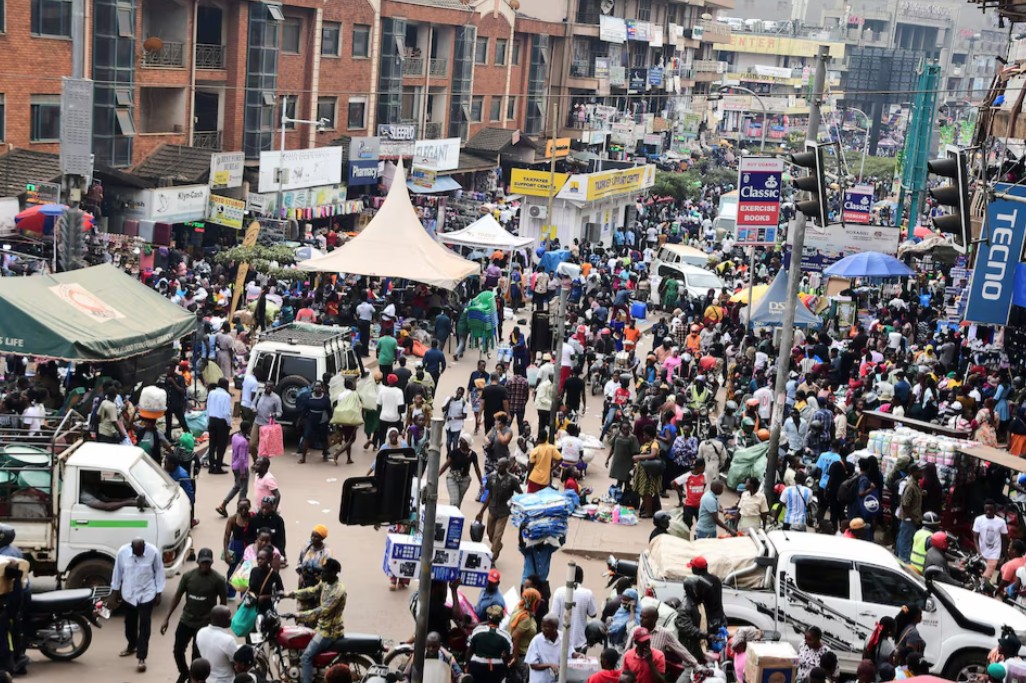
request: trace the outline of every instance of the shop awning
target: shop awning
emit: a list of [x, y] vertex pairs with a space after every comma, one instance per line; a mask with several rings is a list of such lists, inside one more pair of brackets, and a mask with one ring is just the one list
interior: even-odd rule
[[407, 186], [410, 191], [419, 194], [428, 194], [441, 193], [463, 189], [461, 185], [450, 177], [438, 175], [430, 187], [425, 187], [420, 185], [416, 185], [411, 181], [407, 181]]
[[438, 239], [444, 243], [476, 248], [510, 250], [526, 247], [536, 240], [530, 237], [519, 237], [511, 234], [502, 227], [491, 214], [485, 214], [477, 220], [462, 230], [439, 234]]
[[[795, 308], [794, 326], [799, 327], [819, 327], [822, 323], [821, 319], [810, 311], [800, 299], [788, 301], [788, 280], [784, 270], [777, 275], [764, 295], [755, 301], [751, 314], [751, 323], [756, 326], [771, 327], [783, 325], [784, 311], [789, 305]], [[747, 319], [746, 315], [742, 313], [742, 319]]]
[[100, 265], [69, 272], [20, 278], [0, 278], [0, 352], [86, 362], [114, 361], [146, 353], [192, 333], [197, 325], [195, 316], [113, 266]]

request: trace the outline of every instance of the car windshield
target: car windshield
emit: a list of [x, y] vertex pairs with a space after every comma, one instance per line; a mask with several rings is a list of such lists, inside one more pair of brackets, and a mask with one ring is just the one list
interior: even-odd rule
[[131, 466], [130, 471], [133, 478], [142, 488], [146, 495], [152, 502], [154, 506], [160, 509], [166, 509], [170, 506], [180, 486], [162, 469], [147, 457], [141, 459]]
[[690, 287], [699, 287], [705, 289], [720, 289], [724, 284], [714, 275], [706, 273], [688, 273], [688, 282]]

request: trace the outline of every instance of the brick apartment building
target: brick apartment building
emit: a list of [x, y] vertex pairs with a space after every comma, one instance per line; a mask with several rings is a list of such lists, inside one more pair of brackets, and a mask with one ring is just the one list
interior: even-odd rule
[[[85, 0], [84, 74], [95, 81], [93, 148], [97, 163], [116, 168], [131, 167], [164, 143], [222, 150], [244, 150], [250, 159], [279, 145], [281, 102], [292, 119], [327, 119], [325, 130], [299, 123], [285, 132], [287, 148], [321, 147], [342, 135], [373, 135], [378, 124], [415, 124], [420, 138], [470, 137], [484, 127], [504, 127], [537, 134], [542, 128], [549, 55], [560, 48], [564, 24], [516, 16], [517, 0], [483, 0], [463, 6], [459, 0], [288, 0], [279, 2], [227, 0]], [[7, 146], [52, 153], [58, 151], [61, 78], [72, 74], [72, 0], [0, 0], [0, 47], [6, 66], [0, 74], [0, 140]]]

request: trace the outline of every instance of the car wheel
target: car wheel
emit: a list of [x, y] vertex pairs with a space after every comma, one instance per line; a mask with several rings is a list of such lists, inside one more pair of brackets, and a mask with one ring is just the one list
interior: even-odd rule
[[298, 394], [301, 390], [310, 386], [310, 382], [304, 377], [297, 375], [290, 375], [280, 380], [274, 391], [281, 397], [283, 413], [297, 413], [299, 408], [298, 405]]
[[974, 650], [961, 653], [950, 659], [944, 669], [944, 678], [961, 683], [967, 683], [974, 680], [982, 680], [986, 678], [987, 660], [987, 653], [982, 650]]

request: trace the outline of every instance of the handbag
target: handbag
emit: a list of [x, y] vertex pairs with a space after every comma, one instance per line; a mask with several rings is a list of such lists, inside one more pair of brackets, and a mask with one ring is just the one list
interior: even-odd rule
[[640, 463], [647, 475], [651, 478], [660, 477], [666, 469], [666, 462], [661, 458], [657, 457], [640, 461]]
[[259, 435], [258, 456], [274, 457], [279, 456], [284, 454], [283, 432], [281, 427], [272, 417], [269, 423], [259, 428]]
[[[258, 611], [256, 605], [257, 601], [248, 599], [248, 593], [246, 598], [237, 610], [232, 619], [231, 628], [237, 637], [245, 637], [252, 633], [255, 628]], [[257, 595], [261, 594], [272, 573], [269, 571], [263, 582]]]

